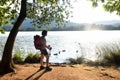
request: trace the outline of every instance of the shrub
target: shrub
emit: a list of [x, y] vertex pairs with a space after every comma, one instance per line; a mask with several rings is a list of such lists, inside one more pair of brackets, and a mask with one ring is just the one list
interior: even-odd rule
[[40, 54], [36, 53], [37, 54], [33, 55], [32, 60], [33, 63], [39, 63], [40, 61]]
[[80, 57], [75, 58], [77, 59], [72, 58], [66, 59], [68, 60], [70, 64], [80, 64], [84, 62], [85, 60], [82, 56]]
[[24, 61], [26, 63], [39, 63], [40, 61], [40, 54], [38, 53], [35, 54], [30, 52], [27, 56]]
[[13, 62], [16, 63], [23, 63], [24, 57], [23, 59], [24, 53], [23, 51], [17, 51], [19, 52], [15, 52], [13, 56]]
[[68, 62], [72, 64], [77, 64], [76, 59], [72, 58], [70, 58], [66, 60], [70, 61]]
[[100, 48], [98, 48], [99, 50], [98, 54], [100, 59], [99, 62], [99, 63], [107, 66], [110, 65], [120, 66], [120, 50], [118, 46], [104, 46]]
[[108, 64], [113, 64], [119, 66], [120, 66], [120, 51], [116, 51], [118, 52], [110, 52], [112, 53], [103, 54], [103, 61]]

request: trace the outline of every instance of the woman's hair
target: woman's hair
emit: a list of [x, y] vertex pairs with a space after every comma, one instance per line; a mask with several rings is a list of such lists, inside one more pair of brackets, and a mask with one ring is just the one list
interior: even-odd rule
[[42, 33], [43, 37], [44, 36], [47, 34], [47, 30], [43, 30]]

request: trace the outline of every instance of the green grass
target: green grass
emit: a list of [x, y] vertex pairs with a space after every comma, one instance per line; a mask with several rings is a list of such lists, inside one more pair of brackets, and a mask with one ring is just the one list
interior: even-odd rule
[[74, 58], [70, 58], [66, 60], [68, 60], [70, 64], [81, 64], [82, 63], [93, 66], [120, 66], [120, 49], [118, 44], [118, 46], [116, 45], [110, 44], [112, 45], [105, 44], [104, 45], [97, 47], [96, 48], [97, 59], [94, 61], [89, 60], [85, 59], [82, 55], [82, 57], [77, 57], [76, 59]]
[[120, 66], [120, 50], [119, 46], [114, 46], [116, 45], [111, 46], [105, 45], [107, 46], [103, 46], [100, 48], [96, 48], [100, 51], [97, 52], [98, 56], [98, 60], [99, 58], [98, 62], [103, 65], [106, 65], [111, 66], [109, 65], [113, 66], [112, 65], [116, 66]]
[[27, 53], [29, 55], [25, 56], [26, 53], [24, 51], [19, 51], [21, 50], [14, 52], [13, 58], [13, 62], [16, 64], [27, 63], [39, 63], [40, 61], [40, 53], [36, 53], [30, 52]]
[[[114, 46], [114, 45], [112, 46], [104, 45], [96, 48], [97, 50], [96, 52], [97, 56], [98, 56], [96, 61], [91, 61], [84, 58], [84, 56], [79, 57], [75, 58], [70, 58], [66, 60], [71, 64], [81, 64], [83, 63], [91, 65], [100, 66], [98, 65], [105, 66], [111, 66], [109, 65], [114, 66], [112, 65], [116, 66], [120, 66], [120, 50], [119, 46]], [[21, 51], [19, 50], [14, 53], [13, 58], [14, 63], [39, 63], [40, 61], [40, 53], [36, 53], [30, 52], [26, 53], [28, 54], [25, 58], [25, 53], [26, 55], [25, 51]]]
[[102, 61], [106, 62], [104, 63], [106, 64], [113, 65], [120, 66], [120, 51], [115, 51], [117, 52], [112, 52], [104, 54], [103, 53], [103, 57]]
[[24, 51], [18, 51], [14, 53], [13, 58], [14, 63], [23, 63], [24, 59], [23, 55], [24, 57]]
[[31, 52], [29, 53], [28, 54], [24, 61], [26, 63], [39, 63], [40, 61], [40, 54], [38, 53], [35, 54]]

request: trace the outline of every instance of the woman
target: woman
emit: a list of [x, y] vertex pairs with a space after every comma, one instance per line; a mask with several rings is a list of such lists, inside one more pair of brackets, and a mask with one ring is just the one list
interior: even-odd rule
[[[46, 44], [46, 39], [45, 38], [47, 36], [47, 31], [45, 30], [42, 31], [42, 35], [40, 40], [41, 40], [40, 51], [41, 51], [40, 64], [41, 66], [40, 66], [40, 70], [44, 69], [45, 67], [43, 66], [43, 59], [44, 59], [44, 57], [46, 57], [46, 69], [47, 71], [51, 71], [53, 69], [49, 67], [49, 55], [47, 51], [47, 49], [51, 50], [53, 48], [50, 47], [51, 46]], [[47, 48], [47, 49], [46, 48]]]

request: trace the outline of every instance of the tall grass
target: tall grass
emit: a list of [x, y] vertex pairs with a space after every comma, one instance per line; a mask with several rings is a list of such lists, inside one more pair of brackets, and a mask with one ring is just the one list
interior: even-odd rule
[[76, 58], [72, 58], [66, 59], [70, 64], [81, 64], [86, 62], [86, 59], [83, 57], [85, 56], [83, 51], [83, 47], [82, 47], [81, 43], [77, 43], [77, 45], [79, 48], [80, 49], [76, 50], [76, 53], [82, 56], [78, 57], [78, 55]]
[[102, 44], [101, 46], [97, 46], [96, 49], [97, 59], [94, 61], [90, 61], [92, 60], [85, 59], [83, 55], [81, 57], [77, 57], [76, 59], [74, 58], [72, 58], [66, 59], [70, 62], [68, 63], [75, 64], [79, 64], [83, 63], [94, 66], [100, 66], [98, 65], [103, 66], [114, 66], [112, 65], [116, 66], [120, 66], [120, 48], [118, 44]]
[[13, 57], [14, 64], [15, 63], [23, 63], [24, 59], [24, 51], [16, 51], [18, 52], [14, 52]]
[[14, 50], [13, 57], [13, 62], [17, 64], [24, 63], [39, 63], [40, 61], [40, 53], [39, 52], [33, 53], [35, 52], [26, 52], [23, 50], [19, 50], [21, 49], [17, 48]]
[[40, 61], [40, 54], [39, 53], [35, 53], [35, 54], [31, 52], [29, 53], [28, 54], [24, 61], [26, 63], [39, 63]]
[[[119, 45], [113, 45], [115, 44], [110, 45], [108, 44], [104, 44], [104, 45], [96, 47], [96, 52], [97, 56], [98, 56], [96, 61], [93, 62], [85, 59], [83, 54], [82, 53], [81, 51], [81, 57], [73, 58], [66, 59], [70, 62], [69, 63], [73, 64], [77, 64], [86, 63], [96, 65], [107, 65], [105, 66], [111, 65], [120, 66], [120, 49]], [[19, 50], [15, 52], [13, 56], [13, 61], [16, 63], [39, 63], [40, 61], [40, 53], [36, 53], [30, 52], [26, 54], [28, 54], [25, 58], [25, 53], [26, 55], [25, 51], [23, 51]], [[87, 61], [89, 62], [86, 62]]]
[[99, 62], [100, 64], [107, 65], [111, 65], [120, 66], [120, 49], [118, 45], [105, 45], [103, 46], [98, 48], [97, 46], [98, 53], [97, 51]]

